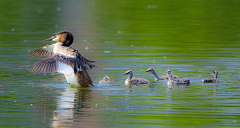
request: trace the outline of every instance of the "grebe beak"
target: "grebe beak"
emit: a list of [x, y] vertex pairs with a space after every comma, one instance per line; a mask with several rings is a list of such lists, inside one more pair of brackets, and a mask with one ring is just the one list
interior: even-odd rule
[[44, 41], [52, 41], [53, 38], [51, 38], [43, 40]]

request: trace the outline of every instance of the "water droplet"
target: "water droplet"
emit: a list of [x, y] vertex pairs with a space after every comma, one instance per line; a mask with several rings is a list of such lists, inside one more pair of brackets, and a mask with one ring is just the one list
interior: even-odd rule
[[58, 28], [58, 25], [55, 25], [56, 28]]
[[28, 53], [30, 53], [30, 50], [28, 50]]
[[33, 104], [30, 104], [30, 106], [33, 106]]
[[89, 42], [86, 43], [89, 44]]
[[15, 31], [14, 27], [13, 29], [12, 27], [11, 31]]
[[111, 51], [104, 51], [104, 53], [111, 53]]
[[155, 63], [155, 61], [152, 62]]
[[41, 10], [38, 10], [38, 13], [41, 13]]
[[145, 49], [145, 46], [144, 47]]
[[88, 46], [87, 47], [86, 45], [85, 50], [88, 50]]
[[95, 104], [95, 107], [97, 107], [97, 104]]
[[16, 102], [15, 100], [14, 102]]
[[44, 72], [44, 77], [46, 75]]
[[234, 120], [233, 119], [233, 123], [236, 123], [238, 121]]
[[151, 9], [151, 5], [147, 5], [148, 10], [150, 7]]
[[131, 47], [133, 47], [133, 44], [131, 44]]
[[61, 11], [61, 8], [59, 7], [57, 7], [57, 11]]
[[121, 34], [121, 31], [118, 31], [118, 34]]
[[166, 59], [166, 56], [162, 57], [165, 59]]
[[27, 40], [24, 40], [24, 42], [27, 42]]
[[53, 72], [52, 75], [54, 75]]

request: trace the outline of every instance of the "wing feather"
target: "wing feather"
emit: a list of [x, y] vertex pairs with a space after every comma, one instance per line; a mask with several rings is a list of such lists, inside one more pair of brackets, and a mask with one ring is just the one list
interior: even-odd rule
[[51, 44], [53, 45], [49, 45], [47, 46], [41, 47], [30, 52], [29, 55], [35, 57], [41, 57], [48, 56], [53, 54], [53, 49], [55, 45], [56, 44]]
[[59, 67], [59, 64], [63, 63], [64, 64], [71, 67], [73, 70], [74, 64], [74, 62], [75, 58], [62, 55], [63, 54], [55, 54], [48, 56], [48, 57], [41, 60], [37, 62], [31, 66], [29, 68], [30, 71], [37, 72], [43, 72], [47, 73], [52, 72], [57, 72], [59, 68], [63, 69], [63, 71], [65, 67]]

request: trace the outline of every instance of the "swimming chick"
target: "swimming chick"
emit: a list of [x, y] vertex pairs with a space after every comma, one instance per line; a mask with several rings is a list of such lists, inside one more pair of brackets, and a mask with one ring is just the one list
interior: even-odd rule
[[126, 71], [123, 75], [128, 75], [128, 77], [125, 81], [125, 85], [134, 84], [148, 84], [149, 82], [149, 81], [143, 78], [137, 78], [133, 77], [133, 71], [131, 70]]
[[54, 72], [58, 72], [63, 73], [66, 79], [69, 84], [74, 84], [83, 87], [91, 87], [93, 86], [92, 81], [87, 71], [89, 66], [91, 68], [96, 66], [93, 63], [96, 61], [91, 61], [83, 57], [78, 51], [78, 50], [71, 47], [70, 46], [73, 42], [73, 35], [68, 31], [59, 31], [61, 32], [54, 33], [51, 38], [43, 40], [46, 41], [54, 41], [58, 42], [47, 46], [41, 47], [30, 52], [29, 55], [35, 57], [40, 57], [47, 56], [47, 58], [45, 58], [37, 62], [28, 68], [30, 71], [35, 72], [43, 72], [47, 73]]
[[110, 80], [108, 76], [106, 74], [100, 82], [99, 80], [99, 84], [110, 84], [112, 83], [108, 80]]
[[212, 75], [215, 77], [213, 78], [205, 78], [201, 80], [201, 82], [206, 83], [217, 83], [220, 81], [216, 78], [218, 77], [218, 72], [216, 71], [214, 71]]
[[190, 84], [190, 80], [187, 78], [173, 79], [172, 76], [172, 71], [170, 70], [165, 71], [167, 72], [167, 74], [169, 77], [168, 85], [173, 84]]

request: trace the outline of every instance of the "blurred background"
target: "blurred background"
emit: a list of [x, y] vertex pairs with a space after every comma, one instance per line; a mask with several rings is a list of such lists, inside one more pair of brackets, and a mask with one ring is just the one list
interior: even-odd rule
[[[166, 128], [187, 127], [205, 128], [210, 127], [240, 127], [240, 89], [239, 85], [240, 77], [240, 1], [236, 0], [152, 0], [145, 1], [139, 0], [123, 0], [119, 1], [105, 0], [26, 0], [12, 1], [0, 0], [0, 127], [132, 127], [162, 127]], [[70, 88], [62, 74], [54, 73], [32, 73], [26, 69], [42, 58], [31, 57], [27, 54], [36, 48], [55, 43], [42, 41], [49, 38], [52, 34], [63, 30], [69, 30], [74, 36], [74, 43], [72, 47], [77, 48], [84, 57], [96, 61], [97, 66], [89, 72], [96, 86], [92, 88]], [[150, 67], [155, 69], [159, 76], [166, 75], [166, 70], [171, 69], [174, 74], [191, 79], [191, 86], [175, 86], [171, 88], [167, 87], [166, 81], [154, 82], [154, 78], [151, 74], [144, 72]], [[133, 70], [135, 77], [142, 77], [152, 81], [148, 86], [136, 86], [128, 87], [123, 84], [127, 77], [122, 74], [128, 70]], [[210, 77], [214, 70], [219, 72], [219, 84], [206, 84], [200, 83], [202, 78]], [[112, 81], [112, 86], [100, 85], [98, 83], [104, 75], [108, 75]]]

